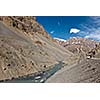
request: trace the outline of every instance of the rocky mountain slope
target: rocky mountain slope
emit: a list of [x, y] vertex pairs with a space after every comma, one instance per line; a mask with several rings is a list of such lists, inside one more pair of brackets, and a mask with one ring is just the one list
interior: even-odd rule
[[79, 56], [78, 61], [77, 61], [73, 64], [64, 66], [64, 68], [60, 70], [56, 73], [50, 78], [45, 82], [53, 83], [51, 82], [56, 83], [74, 83], [72, 82], [77, 83], [86, 83], [84, 82], [89, 83], [100, 83], [100, 43], [97, 43], [95, 47], [86, 53], [85, 52], [86, 57], [83, 57], [83, 56], [79, 54]]
[[71, 62], [70, 60], [68, 61], [69, 58], [73, 56], [73, 54], [67, 50], [56, 43], [55, 41], [44, 29], [36, 20], [36, 17], [22, 16], [3, 16], [5, 17], [0, 17], [0, 80], [10, 79], [16, 78], [33, 73], [39, 72], [44, 70], [49, 69], [55, 64], [59, 61], [62, 61]]
[[98, 44], [98, 42], [93, 40], [88, 39], [79, 37], [75, 37], [68, 40], [64, 41], [57, 40], [56, 38], [56, 40], [60, 45], [64, 47], [68, 50], [75, 54], [76, 53], [85, 52], [85, 53], [89, 51], [94, 48], [95, 48], [96, 44]]

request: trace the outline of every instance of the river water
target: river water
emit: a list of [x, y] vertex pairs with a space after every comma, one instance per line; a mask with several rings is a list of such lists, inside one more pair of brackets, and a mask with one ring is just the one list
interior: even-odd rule
[[21, 77], [16, 79], [4, 81], [2, 82], [9, 83], [45, 83], [45, 81], [59, 70], [64, 66], [64, 63], [61, 61], [59, 61], [59, 63], [52, 66], [52, 68], [46, 71], [39, 72], [38, 74], [33, 74], [26, 76]]

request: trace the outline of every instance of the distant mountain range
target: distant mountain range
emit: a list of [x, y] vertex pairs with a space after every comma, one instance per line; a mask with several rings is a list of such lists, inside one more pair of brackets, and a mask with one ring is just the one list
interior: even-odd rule
[[57, 39], [55, 39], [57, 43], [64, 47], [68, 50], [73, 53], [78, 53], [82, 51], [85, 52], [87, 52], [96, 47], [96, 44], [100, 43], [98, 42], [97, 41], [84, 38], [78, 37], [74, 37], [68, 40], [64, 40], [64, 42], [61, 38], [61, 40], [56, 38]]

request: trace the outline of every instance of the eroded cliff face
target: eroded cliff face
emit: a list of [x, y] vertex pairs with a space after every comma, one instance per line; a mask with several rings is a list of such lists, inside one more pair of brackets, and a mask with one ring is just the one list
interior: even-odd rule
[[24, 16], [3, 16], [5, 17], [0, 17], [0, 80], [11, 79], [30, 74], [41, 71], [46, 70], [50, 68], [59, 61], [67, 61], [73, 54], [68, 51], [64, 48], [57, 44], [52, 38], [36, 20], [36, 17]]
[[21, 30], [20, 31], [25, 33], [29, 35], [33, 35], [37, 33], [38, 32], [40, 34], [44, 35], [45, 37], [53, 40], [53, 38], [51, 38], [51, 36], [44, 30], [43, 26], [39, 24], [36, 20], [36, 17], [30, 16], [3, 16], [5, 17], [0, 17], [1, 22], [2, 21], [7, 25], [14, 28], [15, 29]]

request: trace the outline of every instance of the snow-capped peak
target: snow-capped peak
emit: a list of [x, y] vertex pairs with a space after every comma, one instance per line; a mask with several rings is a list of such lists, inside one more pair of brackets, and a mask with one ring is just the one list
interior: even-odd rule
[[53, 39], [61, 41], [66, 42], [66, 40], [64, 39], [59, 38], [55, 38]]

